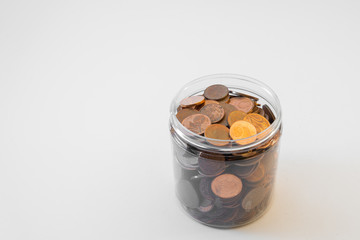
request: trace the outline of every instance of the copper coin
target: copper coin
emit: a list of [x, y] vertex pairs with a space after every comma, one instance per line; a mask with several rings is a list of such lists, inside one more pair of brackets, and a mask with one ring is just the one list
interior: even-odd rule
[[249, 176], [245, 178], [244, 179], [248, 182], [254, 184], [259, 182], [264, 179], [265, 175], [265, 169], [263, 164], [259, 164], [259, 165], [253, 173]]
[[204, 96], [190, 96], [190, 97], [183, 99], [180, 103], [181, 106], [184, 107], [190, 107], [196, 105], [202, 104], [205, 100]]
[[215, 85], [210, 86], [206, 88], [204, 92], [204, 96], [208, 99], [213, 100], [219, 100], [225, 98], [229, 93], [229, 91], [227, 87], [223, 85], [219, 84], [215, 84]]
[[239, 166], [235, 165], [231, 168], [233, 173], [239, 177], [245, 177], [249, 176], [255, 171], [258, 166], [258, 164], [253, 164], [255, 165], [243, 166]]
[[211, 121], [209, 117], [203, 114], [194, 114], [187, 117], [182, 121], [182, 125], [183, 125], [188, 129], [193, 132], [197, 134], [202, 134], [204, 133], [206, 128], [211, 125]]
[[233, 105], [239, 109], [237, 110], [240, 110], [246, 113], [252, 112], [251, 111], [254, 107], [254, 103], [250, 98], [244, 97], [232, 97], [234, 98], [230, 98], [230, 100], [229, 104]]
[[259, 98], [249, 95], [242, 93], [241, 93], [234, 91], [229, 91], [229, 95], [230, 94], [233, 96], [242, 97], [246, 97], [254, 100], [255, 101], [259, 101]]
[[203, 103], [199, 105], [197, 105], [195, 106], [195, 110], [199, 110], [206, 105], [211, 104], [219, 104], [219, 102], [214, 100], [205, 100], [204, 103]]
[[230, 126], [233, 126], [231, 125], [237, 121], [242, 120], [243, 120], [246, 115], [246, 113], [242, 111], [237, 110], [239, 111], [234, 111], [229, 114], [228, 118], [228, 122]]
[[200, 109], [200, 113], [203, 114], [207, 115], [210, 119], [212, 124], [220, 121], [224, 116], [225, 112], [223, 108], [218, 104], [209, 104]]
[[216, 208], [214, 209], [206, 214], [206, 215], [212, 219], [217, 219], [222, 217], [227, 212], [226, 209], [222, 208]]
[[259, 109], [255, 104], [253, 110], [252, 108], [252, 113], [259, 113]]
[[255, 188], [248, 192], [248, 193], [244, 198], [242, 202], [242, 207], [246, 210], [250, 210], [254, 208], [260, 204], [262, 202], [266, 195], [267, 191], [266, 189], [262, 187], [257, 187], [259, 188]]
[[204, 134], [206, 138], [211, 138], [206, 141], [216, 146], [224, 146], [228, 144], [230, 142], [228, 141], [222, 141], [210, 140], [210, 139], [225, 140], [230, 140], [229, 131], [229, 130], [226, 126], [219, 124], [213, 124], [209, 126], [206, 129]]
[[187, 117], [194, 114], [198, 114], [199, 112], [193, 109], [189, 109], [186, 108], [179, 110], [176, 115], [176, 116], [180, 122], [180, 123]]
[[205, 104], [205, 100], [204, 102], [198, 105], [195, 105], [192, 107], [189, 108], [194, 108], [192, 109], [199, 111]]
[[269, 116], [268, 117], [269, 122], [271, 123], [275, 120], [275, 116], [268, 105], [267, 106], [266, 104], [262, 107], [265, 113], [265, 115]]
[[216, 154], [208, 155], [201, 153], [199, 158], [198, 160], [199, 168], [199, 172], [204, 175], [207, 176], [215, 176], [222, 173], [225, 169], [226, 167], [225, 162], [225, 158], [221, 155]]
[[222, 106], [225, 112], [223, 119], [221, 119], [218, 123], [223, 125], [225, 126], [229, 126], [228, 121], [228, 117], [231, 112], [236, 111], [237, 111], [237, 108], [234, 106], [230, 104], [226, 103], [220, 103], [220, 106]]
[[213, 104], [219, 104], [219, 102], [214, 100], [205, 100], [205, 101], [204, 105]]
[[243, 184], [242, 186], [242, 181], [236, 176], [232, 174], [222, 174], [214, 179], [211, 184], [211, 189], [213, 193], [217, 196], [221, 198], [227, 199], [228, 198], [232, 198], [240, 194]]
[[185, 180], [180, 180], [177, 184], [177, 195], [181, 202], [186, 206], [190, 208], [195, 208], [199, 207], [200, 201], [199, 197], [196, 191], [193, 186], [189, 181]]
[[263, 158], [266, 155], [263, 153], [258, 154], [260, 153], [253, 152], [257, 155], [252, 154], [252, 155], [245, 154], [247, 153], [242, 154], [243, 159], [234, 161], [233, 162], [234, 165], [242, 167], [243, 166], [250, 166], [258, 164]]
[[254, 142], [256, 139], [256, 137], [251, 137], [255, 135], [256, 135], [256, 130], [255, 126], [248, 122], [247, 121], [239, 120], [232, 124], [231, 128], [230, 129], [230, 135], [233, 140], [238, 140], [235, 142], [241, 145], [245, 145]]
[[235, 208], [231, 210], [227, 212], [228, 213], [224, 216], [222, 218], [221, 222], [231, 226], [233, 224], [231, 224], [234, 220], [238, 218], [238, 215], [240, 210], [239, 208]]
[[220, 103], [229, 103], [230, 99], [230, 95], [228, 95], [224, 98], [219, 100], [216, 100]]
[[221, 203], [221, 207], [230, 208], [235, 208], [238, 204], [239, 206], [239, 201], [242, 196], [242, 194], [238, 194], [237, 196], [230, 198], [219, 198], [219, 200]]
[[212, 178], [204, 177], [200, 179], [199, 186], [199, 191], [203, 198], [213, 201], [214, 199], [214, 197], [211, 190], [211, 184]]
[[202, 212], [208, 212], [212, 210], [214, 206], [213, 201], [206, 199], [204, 200], [203, 200], [198, 208], [199, 211]]
[[258, 136], [258, 138], [263, 138], [269, 131], [269, 130], [262, 132], [267, 129], [270, 125], [269, 121], [264, 117], [258, 114], [254, 113], [249, 113], [251, 114], [247, 114], [244, 118], [244, 121], [246, 121], [254, 125], [256, 129], [257, 133], [259, 133], [263, 132], [263, 133]]
[[266, 115], [265, 114], [264, 110], [261, 108], [257, 108], [259, 109], [258, 114], [262, 116]]

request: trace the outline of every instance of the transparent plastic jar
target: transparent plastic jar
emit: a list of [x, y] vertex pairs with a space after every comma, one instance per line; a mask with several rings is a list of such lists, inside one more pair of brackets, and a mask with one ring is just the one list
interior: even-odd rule
[[[180, 90], [171, 103], [170, 114], [170, 128], [173, 150], [174, 171], [176, 186], [176, 195], [185, 212], [197, 221], [206, 225], [219, 228], [229, 228], [242, 226], [251, 223], [263, 215], [270, 205], [276, 172], [281, 132], [281, 109], [279, 99], [270, 87], [259, 81], [249, 77], [233, 74], [216, 74], [199, 78], [187, 84]], [[177, 109], [182, 99], [194, 95], [202, 94], [207, 87], [216, 84], [222, 84], [228, 87], [230, 91], [234, 91], [247, 94], [258, 98], [261, 105], [268, 104], [275, 117], [270, 127], [257, 135], [257, 140], [247, 145], [238, 145], [235, 140], [211, 140], [211, 145], [206, 137], [193, 133], [182, 125], [176, 117]], [[242, 188], [239, 194], [231, 198], [220, 198], [213, 193], [211, 185], [214, 179], [225, 174], [232, 174], [241, 180]], [[220, 144], [212, 144], [216, 141]], [[225, 146], [224, 142], [228, 142]]]

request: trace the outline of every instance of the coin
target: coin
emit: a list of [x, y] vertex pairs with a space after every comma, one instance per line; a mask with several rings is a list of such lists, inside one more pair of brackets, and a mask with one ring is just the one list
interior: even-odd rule
[[199, 158], [198, 160], [199, 168], [199, 172], [204, 175], [207, 176], [215, 176], [222, 173], [225, 169], [226, 167], [225, 162], [225, 158], [221, 155], [216, 154], [208, 155], [201, 153]]
[[229, 126], [228, 121], [228, 117], [231, 112], [236, 111], [237, 111], [237, 108], [234, 106], [230, 104], [226, 103], [220, 103], [220, 106], [222, 106], [225, 112], [223, 119], [221, 119], [218, 123], [223, 125], [225, 126]]
[[176, 115], [176, 116], [180, 122], [180, 123], [187, 117], [191, 115], [199, 113], [198, 111], [191, 109], [184, 108], [184, 109], [179, 110]]
[[245, 177], [249, 176], [255, 171], [258, 166], [258, 164], [254, 164], [254, 165], [245, 166], [241, 166], [233, 165], [231, 169], [233, 173], [239, 177]]
[[230, 98], [230, 100], [229, 104], [236, 106], [238, 109], [242, 111], [246, 113], [252, 112], [251, 111], [254, 107], [254, 103], [250, 98], [244, 97], [232, 97], [234, 98]]
[[246, 210], [250, 210], [254, 208], [260, 204], [264, 198], [267, 192], [265, 188], [261, 187], [257, 187], [259, 188], [255, 188], [249, 191], [247, 195], [244, 198], [242, 202], [242, 207]]
[[257, 154], [256, 152], [254, 153], [257, 155], [247, 155], [246, 153], [244, 154], [243, 155], [244, 158], [240, 160], [233, 161], [233, 164], [237, 166], [243, 167], [244, 166], [250, 166], [254, 165], [258, 163], [262, 160], [265, 155], [264, 153]]
[[242, 93], [241, 93], [234, 91], [229, 91], [229, 95], [230, 94], [233, 96], [242, 97], [246, 97], [254, 100], [255, 101], [259, 101], [259, 98], [249, 95]]
[[189, 181], [181, 179], [177, 184], [177, 194], [181, 202], [186, 206], [190, 208], [195, 208], [199, 207], [200, 201], [199, 197], [196, 191], [193, 186]]
[[257, 108], [259, 109], [258, 114], [262, 116], [266, 115], [265, 114], [264, 110], [261, 108]]
[[219, 84], [215, 84], [215, 85], [210, 86], [206, 88], [204, 92], [204, 96], [208, 99], [213, 100], [219, 100], [225, 98], [229, 93], [229, 91], [227, 87], [223, 85]]
[[204, 134], [206, 138], [210, 138], [210, 139], [206, 140], [210, 143], [216, 146], [224, 146], [228, 144], [230, 142], [228, 141], [217, 141], [209, 140], [211, 139], [224, 140], [230, 140], [229, 131], [229, 130], [226, 126], [219, 124], [213, 124], [209, 126], [206, 129]]
[[259, 164], [259, 165], [253, 173], [249, 176], [244, 178], [245, 180], [251, 184], [255, 184], [263, 180], [265, 176], [265, 169], [263, 165], [264, 164]]
[[203, 114], [194, 114], [187, 117], [182, 121], [182, 125], [183, 125], [188, 129], [193, 132], [197, 134], [203, 134], [205, 130], [211, 123], [211, 121], [209, 117]]
[[233, 140], [238, 140], [235, 142], [241, 145], [245, 145], [254, 142], [256, 139], [256, 137], [252, 137], [250, 136], [256, 135], [256, 130], [255, 126], [248, 122], [241, 120], [239, 120], [232, 124], [231, 128], [230, 129], [230, 135]]
[[212, 210], [214, 206], [213, 201], [206, 199], [204, 200], [203, 200], [198, 208], [199, 211], [202, 212], [208, 212]]
[[222, 174], [214, 179], [211, 184], [211, 189], [213, 193], [217, 196], [221, 198], [227, 199], [228, 198], [232, 198], [240, 194], [243, 184], [242, 186], [242, 181], [236, 176], [232, 174]]
[[227, 211], [227, 215], [226, 213], [225, 216], [222, 217], [221, 223], [226, 224], [231, 224], [238, 216], [238, 214], [240, 210], [239, 208], [235, 208], [234, 206], [234, 209]]
[[195, 106], [195, 110], [199, 110], [198, 111], [206, 105], [211, 104], [218, 104], [220, 103], [214, 100], [205, 100], [202, 104], [198, 105]]
[[220, 103], [229, 103], [230, 99], [230, 95], [228, 95], [224, 98], [219, 100], [216, 100]]
[[205, 100], [205, 101], [204, 105], [213, 104], [219, 104], [219, 102], [214, 100]]
[[223, 118], [225, 113], [223, 108], [218, 104], [209, 104], [200, 109], [200, 113], [203, 114], [207, 115], [210, 118], [211, 122], [211, 123], [215, 123], [219, 121]]
[[176, 151], [175, 154], [176, 158], [181, 166], [185, 169], [193, 170], [197, 168], [198, 161], [198, 157], [191, 153], [187, 151]]
[[267, 129], [270, 125], [269, 121], [264, 117], [258, 114], [254, 113], [249, 113], [251, 114], [247, 114], [244, 118], [244, 121], [246, 121], [254, 125], [256, 129], [257, 133], [259, 133], [264, 132], [258, 136], [258, 138], [262, 138], [270, 131], [262, 132]]
[[191, 108], [198, 111], [205, 105], [205, 100], [204, 102], [198, 105], [193, 105], [195, 106], [189, 107]]
[[259, 113], [259, 109], [255, 104], [254, 107], [251, 112], [254, 113]]
[[271, 123], [272, 123], [270, 120], [269, 115], [265, 114], [264, 113], [264, 117]]
[[211, 184], [212, 178], [206, 177], [204, 177], [200, 179], [199, 186], [199, 191], [203, 198], [213, 201], [214, 199], [214, 197], [211, 191]]
[[268, 105], [266, 104], [264, 105], [262, 106], [264, 107], [262, 107], [265, 113], [266, 116], [267, 114], [269, 122], [271, 123], [275, 120], [275, 116]]
[[222, 216], [226, 213], [226, 209], [222, 208], [216, 208], [214, 209], [206, 214], [206, 215], [212, 219], [217, 219], [222, 217], [220, 216]]
[[229, 114], [228, 118], [228, 122], [230, 126], [233, 126], [231, 125], [237, 121], [242, 120], [243, 120], [246, 115], [246, 113], [242, 111], [238, 110], [236, 111], [234, 111]]
[[183, 107], [190, 107], [194, 105], [198, 105], [203, 103], [205, 100], [204, 96], [192, 96], [188, 97], [184, 99], [180, 102], [180, 105]]

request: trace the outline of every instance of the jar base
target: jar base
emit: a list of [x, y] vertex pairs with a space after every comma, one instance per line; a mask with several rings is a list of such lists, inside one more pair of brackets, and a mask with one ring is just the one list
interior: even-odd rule
[[236, 224], [228, 224], [228, 226], [225, 222], [224, 225], [214, 224], [208, 223], [200, 220], [191, 215], [187, 209], [187, 207], [181, 204], [180, 203], [180, 207], [181, 211], [185, 212], [185, 216], [186, 215], [193, 220], [203, 225], [214, 228], [221, 229], [230, 229], [243, 227], [247, 225], [251, 224], [258, 220], [262, 217], [269, 211], [272, 206], [272, 202], [273, 200], [272, 193], [271, 195], [267, 201], [267, 206], [263, 208], [263, 210], [258, 212], [253, 216], [246, 221], [240, 222]]

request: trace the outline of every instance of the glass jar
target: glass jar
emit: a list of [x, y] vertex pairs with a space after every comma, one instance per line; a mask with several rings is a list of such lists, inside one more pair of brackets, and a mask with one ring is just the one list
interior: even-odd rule
[[[250, 223], [261, 217], [269, 206], [274, 186], [277, 164], [281, 131], [281, 109], [279, 99], [270, 87], [259, 81], [249, 77], [233, 74], [216, 74], [199, 78], [187, 84], [180, 90], [171, 103], [170, 114], [170, 128], [173, 150], [174, 171], [176, 184], [176, 194], [179, 201], [186, 213], [199, 222], [212, 227], [227, 228], [242, 226]], [[202, 94], [207, 87], [216, 84], [221, 84], [227, 86], [231, 92], [238, 92], [259, 98], [258, 103], [268, 105], [274, 115], [275, 119], [268, 128], [260, 134], [256, 134], [256, 140], [246, 145], [240, 145], [234, 140], [210, 140], [203, 136], [195, 134], [183, 126], [176, 117], [177, 109], [182, 99], [194, 95]], [[233, 177], [239, 194], [222, 198], [214, 194], [213, 180], [217, 178], [220, 182], [222, 177]], [[233, 187], [229, 184], [228, 188]]]

